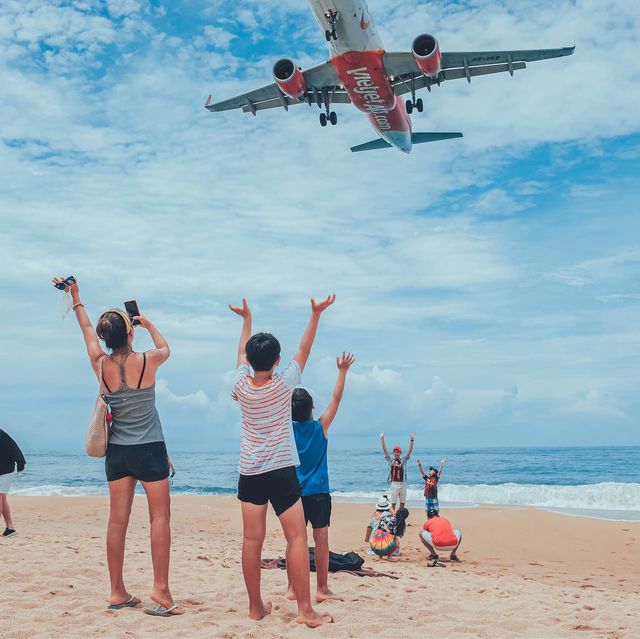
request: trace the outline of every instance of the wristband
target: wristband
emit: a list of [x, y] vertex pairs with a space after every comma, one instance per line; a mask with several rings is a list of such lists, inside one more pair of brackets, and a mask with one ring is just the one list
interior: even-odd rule
[[79, 307], [83, 307], [84, 309], [84, 304], [79, 302], [80, 303], [77, 303], [73, 304], [72, 308], [74, 311]]

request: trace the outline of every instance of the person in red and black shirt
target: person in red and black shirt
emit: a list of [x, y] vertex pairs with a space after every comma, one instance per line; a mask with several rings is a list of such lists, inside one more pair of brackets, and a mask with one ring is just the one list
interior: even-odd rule
[[445, 461], [444, 459], [441, 460], [439, 469], [437, 471], [432, 465], [430, 468], [428, 474], [424, 471], [420, 461], [418, 458], [417, 462], [419, 470], [425, 481], [424, 495], [425, 499], [425, 511], [434, 510], [439, 511], [438, 490], [438, 482], [442, 473]]
[[400, 446], [393, 447], [393, 457], [391, 457], [387, 449], [384, 437], [384, 433], [380, 433], [381, 443], [385, 458], [389, 466], [388, 483], [389, 481], [389, 499], [394, 510], [396, 509], [396, 503], [399, 503], [399, 508], [404, 508], [407, 494], [407, 465], [414, 445], [415, 433], [411, 433], [410, 444], [405, 457], [402, 456], [402, 450]]

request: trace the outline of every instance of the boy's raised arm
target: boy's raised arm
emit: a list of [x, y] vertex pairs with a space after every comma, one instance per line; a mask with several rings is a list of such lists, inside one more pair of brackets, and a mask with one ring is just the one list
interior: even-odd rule
[[331, 294], [324, 301], [316, 302], [313, 298], [311, 301], [312, 313], [304, 334], [300, 343], [299, 348], [293, 359], [297, 362], [300, 367], [301, 371], [303, 371], [308, 360], [315, 338], [320, 317], [323, 311], [333, 304], [336, 298], [335, 294]]
[[243, 322], [238, 348], [237, 365], [238, 367], [244, 364], [248, 364], [246, 353], [246, 345], [251, 336], [252, 328], [252, 315], [245, 298], [242, 299], [242, 307], [235, 307], [229, 304], [229, 309], [244, 319]]
[[334, 419], [340, 404], [344, 390], [348, 370], [355, 360], [354, 356], [350, 353], [343, 352], [342, 357], [337, 357], [338, 377], [334, 389], [332, 398], [324, 412], [319, 419], [322, 425], [326, 437], [329, 428]]
[[438, 476], [439, 478], [443, 470], [445, 462], [445, 459], [441, 459], [438, 474]]

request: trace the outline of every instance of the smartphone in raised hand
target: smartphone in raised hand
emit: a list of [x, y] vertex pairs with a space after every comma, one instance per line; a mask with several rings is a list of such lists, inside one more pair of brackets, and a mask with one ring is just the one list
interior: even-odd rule
[[125, 309], [132, 322], [132, 326], [136, 326], [140, 324], [139, 320], [134, 320], [134, 317], [140, 316], [140, 313], [137, 302], [134, 300], [130, 300], [124, 302]]

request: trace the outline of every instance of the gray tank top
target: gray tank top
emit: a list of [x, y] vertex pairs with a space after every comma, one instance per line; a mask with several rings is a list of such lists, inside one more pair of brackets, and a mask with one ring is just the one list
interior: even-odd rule
[[164, 441], [160, 419], [155, 404], [155, 383], [149, 388], [140, 388], [146, 365], [146, 353], [143, 353], [144, 362], [142, 371], [136, 388], [131, 388], [126, 384], [124, 366], [127, 358], [120, 364], [121, 386], [117, 391], [111, 392], [103, 378], [103, 382], [108, 391], [106, 395], [113, 417], [110, 434], [109, 443], [123, 445], [131, 445], [151, 443]]

